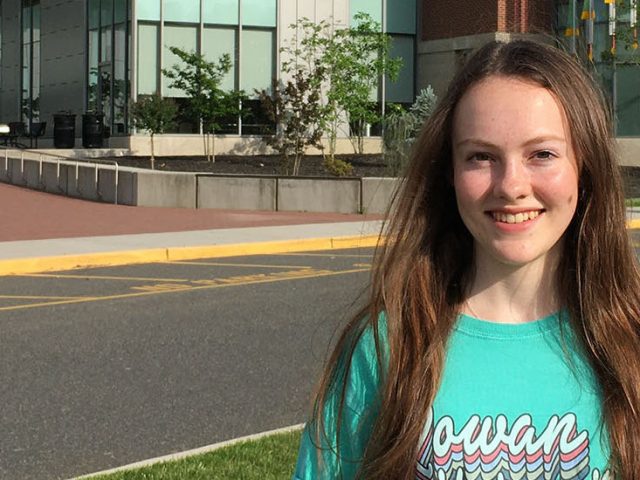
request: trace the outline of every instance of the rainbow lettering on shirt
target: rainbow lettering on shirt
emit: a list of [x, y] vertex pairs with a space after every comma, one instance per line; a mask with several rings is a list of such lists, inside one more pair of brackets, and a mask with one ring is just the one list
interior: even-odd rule
[[433, 413], [431, 409], [422, 437], [416, 473], [416, 480], [592, 480], [610, 480], [608, 471], [602, 474], [596, 469], [591, 469], [589, 463], [589, 438], [587, 430], [579, 431], [576, 416], [571, 412], [560, 417], [556, 415], [552, 416], [543, 430], [538, 435], [530, 415], [524, 414], [518, 417], [510, 427], [505, 415], [483, 418], [474, 414], [457, 432], [451, 416], [442, 416], [434, 426]]

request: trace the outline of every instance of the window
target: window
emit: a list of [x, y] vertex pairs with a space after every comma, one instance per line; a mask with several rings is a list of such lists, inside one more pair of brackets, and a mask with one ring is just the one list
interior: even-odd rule
[[239, 0], [203, 0], [203, 22], [208, 24], [229, 25], [237, 25], [239, 22]]
[[618, 65], [616, 69], [616, 74], [617, 98], [616, 105], [617, 129], [616, 134], [619, 136], [640, 136], [640, 93], [638, 86], [640, 79], [640, 65]]
[[87, 36], [87, 110], [102, 113], [104, 117], [104, 123], [112, 134], [127, 134], [127, 104], [129, 96], [128, 58], [129, 14], [130, 1], [126, 0], [88, 0], [87, 5], [88, 31]]
[[156, 21], [160, 21], [160, 0], [137, 0], [136, 7], [137, 8], [136, 12], [138, 20]]
[[163, 0], [163, 10], [162, 12], [164, 21], [169, 22], [177, 22], [200, 23], [200, 0]]
[[416, 4], [416, 0], [387, 0], [386, 32], [406, 34], [416, 34], [416, 15], [417, 9]]
[[23, 121], [30, 126], [31, 123], [39, 121], [40, 67], [40, 4], [39, 0], [22, 0], [22, 67], [21, 90], [21, 109]]
[[270, 89], [274, 75], [274, 58], [275, 44], [274, 46], [275, 35], [272, 30], [255, 30], [243, 29], [242, 36], [241, 83], [240, 88], [246, 92], [249, 97], [256, 97], [254, 90]]
[[[174, 55], [169, 49], [169, 47], [177, 47], [183, 50], [193, 52], [197, 51], [197, 27], [193, 26], [187, 26], [165, 25], [164, 29], [163, 46], [163, 66], [166, 70], [170, 70], [173, 65], [181, 65], [182, 63], [178, 56]], [[182, 90], [170, 87], [172, 81], [163, 75], [163, 87], [162, 92], [163, 96], [172, 97], [184, 97], [185, 93]]]
[[392, 58], [401, 58], [403, 63], [398, 76], [394, 82], [385, 78], [386, 86], [386, 101], [395, 103], [412, 104], [414, 100], [414, 47], [415, 37], [410, 35], [392, 35], [392, 42], [390, 54]]
[[236, 88], [236, 73], [237, 39], [237, 30], [234, 28], [221, 28], [205, 27], [203, 31], [202, 42], [202, 53], [207, 61], [215, 62], [225, 53], [229, 54], [232, 62], [231, 69], [222, 81], [221, 88], [225, 90], [232, 90]]
[[351, 22], [353, 25], [353, 21], [355, 14], [360, 12], [365, 13], [371, 16], [373, 20], [381, 24], [383, 23], [382, 18], [382, 0], [351, 0], [350, 5]]
[[276, 26], [276, 0], [242, 0], [242, 22], [243, 26], [251, 26], [274, 27]]
[[152, 94], [158, 92], [158, 33], [159, 29], [158, 25], [138, 24], [138, 45], [137, 68], [137, 94]]

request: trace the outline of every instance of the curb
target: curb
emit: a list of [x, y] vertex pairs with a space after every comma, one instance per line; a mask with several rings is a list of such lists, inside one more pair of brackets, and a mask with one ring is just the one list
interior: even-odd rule
[[237, 438], [194, 449], [145, 460], [114, 468], [84, 475], [70, 479], [71, 480], [83, 480], [92, 478], [96, 476], [104, 475], [143, 468], [160, 463], [171, 462], [187, 458], [193, 456], [208, 453], [223, 448], [245, 442], [258, 440], [265, 437], [282, 433], [286, 433], [301, 430], [305, 424], [298, 424], [281, 428], [250, 435]]
[[[219, 258], [235, 256], [286, 253], [291, 252], [374, 247], [383, 242], [379, 235], [357, 235], [350, 236], [318, 238], [203, 246], [157, 248], [110, 252], [101, 252], [85, 254], [37, 257], [4, 260], [0, 260], [0, 276], [62, 271], [85, 268], [114, 266], [199, 259], [204, 258]], [[634, 219], [626, 221], [627, 229], [640, 229], [640, 219]]]
[[157, 248], [115, 252], [110, 252], [15, 259], [0, 261], [0, 276], [70, 270], [82, 268], [99, 267], [199, 259], [204, 258], [219, 258], [235, 256], [283, 253], [305, 251], [374, 247], [379, 243], [379, 235], [351, 236], [318, 238], [204, 246]]

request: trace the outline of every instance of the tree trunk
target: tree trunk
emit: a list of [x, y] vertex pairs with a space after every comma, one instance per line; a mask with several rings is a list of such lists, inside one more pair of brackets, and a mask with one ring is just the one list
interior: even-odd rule
[[151, 145], [151, 158], [150, 156], [151, 169], [154, 170], [155, 168], [154, 146], [154, 135], [152, 132], [150, 137]]
[[292, 172], [294, 176], [297, 176], [299, 174], [300, 160], [300, 155], [298, 151], [295, 155], [294, 159], [293, 172]]
[[215, 129], [211, 134], [212, 138], [211, 153], [211, 162], [214, 163], [215, 163]]
[[203, 148], [203, 153], [206, 160], [209, 161], [209, 152], [208, 147], [207, 134], [204, 132], [202, 132]]

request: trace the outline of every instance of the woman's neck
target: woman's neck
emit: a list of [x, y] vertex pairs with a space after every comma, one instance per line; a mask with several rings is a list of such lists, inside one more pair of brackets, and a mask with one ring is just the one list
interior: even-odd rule
[[502, 323], [522, 323], [539, 319], [559, 310], [561, 306], [557, 293], [557, 268], [559, 255], [555, 255], [550, 252], [544, 257], [523, 266], [506, 265], [491, 258], [476, 257], [475, 275], [471, 283], [466, 300], [462, 307], [463, 312], [476, 318]]

